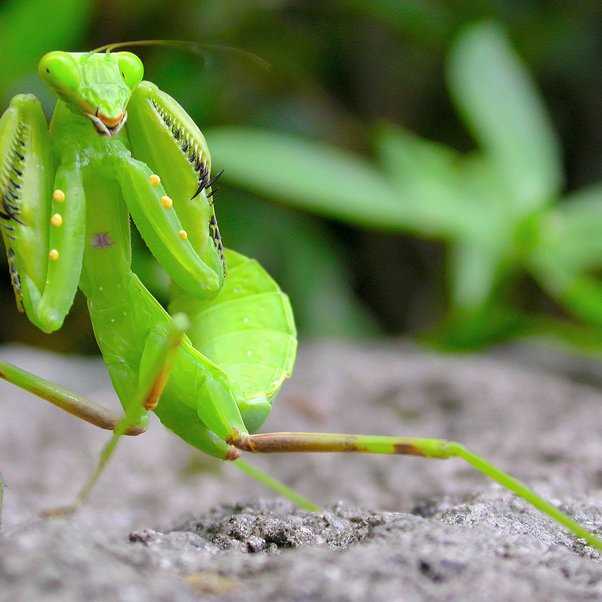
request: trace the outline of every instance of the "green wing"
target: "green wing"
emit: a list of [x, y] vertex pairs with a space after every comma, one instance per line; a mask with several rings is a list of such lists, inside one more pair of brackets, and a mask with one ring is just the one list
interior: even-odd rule
[[194, 346], [218, 365], [227, 375], [247, 428], [251, 431], [256, 431], [267, 417], [271, 408], [271, 400], [278, 392], [284, 380], [291, 375], [296, 355], [297, 341], [294, 319], [289, 299], [259, 263], [233, 251], [226, 250], [228, 272], [220, 293], [210, 300], [195, 300], [184, 294], [176, 294], [170, 306], [170, 313], [184, 312], [191, 318], [192, 324], [189, 335]]

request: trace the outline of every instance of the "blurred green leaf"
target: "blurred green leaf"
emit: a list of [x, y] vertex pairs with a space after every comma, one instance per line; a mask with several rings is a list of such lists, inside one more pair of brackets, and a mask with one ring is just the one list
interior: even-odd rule
[[515, 202], [519, 211], [527, 213], [549, 202], [562, 186], [562, 172], [558, 144], [545, 110], [531, 79], [500, 28], [492, 23], [481, 23], [468, 27], [457, 39], [448, 58], [448, 73], [449, 87], [459, 109], [479, 142], [498, 168], [512, 194], [507, 203]]
[[471, 309], [453, 309], [445, 320], [422, 339], [429, 344], [439, 350], [456, 352], [461, 351], [472, 351], [507, 340], [510, 338], [523, 336], [532, 332], [534, 328], [534, 323], [531, 316], [519, 311], [512, 307], [493, 300]]
[[378, 333], [378, 329], [374, 320], [356, 298], [350, 286], [350, 275], [340, 250], [335, 248], [334, 241], [316, 224], [302, 223], [302, 228], [298, 223], [286, 234], [290, 237], [287, 246], [287, 270], [283, 276], [283, 280], [294, 304], [303, 335], [314, 338], [341, 337], [363, 337]]
[[547, 213], [541, 218], [537, 243], [531, 251], [530, 263], [536, 271], [544, 274], [544, 280], [550, 280], [553, 287], [562, 288], [566, 279], [578, 273], [602, 266], [602, 185], [597, 185], [570, 195], [557, 207]]
[[493, 289], [500, 266], [500, 248], [466, 241], [453, 245], [450, 251], [449, 273], [452, 305], [459, 308], [474, 309], [486, 301]]
[[472, 212], [477, 215], [482, 225], [480, 229], [456, 241], [450, 248], [451, 258], [449, 268], [452, 307], [473, 311], [481, 305], [487, 302], [495, 287], [509, 265], [513, 249], [513, 240], [515, 225], [515, 219], [504, 202], [507, 196], [496, 172], [491, 166], [491, 162], [481, 155], [473, 155], [465, 158], [460, 169], [464, 195], [471, 201], [472, 208], [461, 214], [467, 221]]
[[579, 194], [581, 200], [565, 204], [542, 220], [541, 236], [529, 259], [531, 270], [547, 291], [560, 302], [574, 315], [587, 323], [602, 327], [602, 284], [599, 279], [599, 270], [602, 265], [602, 243], [600, 233], [602, 229], [602, 186], [595, 190], [591, 190], [591, 196], [585, 192]]
[[368, 164], [352, 154], [324, 144], [307, 141], [289, 135], [241, 127], [213, 128], [206, 133], [214, 162], [219, 167], [224, 169], [224, 179], [241, 187], [311, 212], [367, 227], [395, 230], [405, 227], [406, 216], [394, 191], [385, 178]]
[[34, 72], [41, 55], [50, 50], [75, 50], [72, 46], [81, 40], [90, 21], [92, 5], [92, 0], [9, 0], [0, 7], [0, 37], [2, 50], [0, 54], [0, 93], [4, 93], [10, 83], [27, 72]]
[[465, 193], [460, 170], [461, 159], [458, 154], [443, 145], [428, 141], [394, 126], [385, 126], [380, 128], [377, 138], [377, 145], [383, 165], [400, 194], [408, 228], [427, 236], [452, 237], [471, 234], [483, 228], [479, 209]]
[[573, 314], [582, 320], [598, 327], [602, 327], [602, 284], [599, 280], [587, 275], [575, 275], [568, 282], [567, 286], [563, 287], [558, 296], [561, 302], [567, 306]]

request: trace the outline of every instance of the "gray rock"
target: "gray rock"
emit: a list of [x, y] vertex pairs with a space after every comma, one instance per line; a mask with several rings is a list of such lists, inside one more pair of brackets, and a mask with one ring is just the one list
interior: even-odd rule
[[[458, 461], [430, 461], [416, 458], [334, 455], [256, 457], [254, 462], [327, 508], [319, 514], [305, 513], [274, 497], [231, 467], [203, 457], [154, 422], [146, 435], [123, 440], [116, 458], [94, 492], [91, 502], [72, 519], [39, 520], [39, 511], [70, 502], [88, 474], [107, 435], [6, 384], [0, 383], [0, 468], [7, 485], [0, 545], [0, 601], [60, 601], [264, 600], [402, 601], [602, 600], [602, 565], [599, 555], [528, 506]], [[517, 348], [502, 357], [444, 357], [399, 344], [362, 348], [338, 344], [305, 345], [295, 377], [278, 400], [266, 430], [317, 430], [431, 436], [458, 440], [520, 477], [589, 528], [602, 532], [602, 413], [602, 394], [594, 385], [597, 378], [575, 383], [579, 362], [572, 357], [565, 372], [557, 355], [551, 364]], [[101, 363], [96, 360], [62, 357], [17, 347], [0, 349], [1, 357], [111, 405], [116, 403]], [[591, 363], [583, 371], [593, 375], [596, 366]]]

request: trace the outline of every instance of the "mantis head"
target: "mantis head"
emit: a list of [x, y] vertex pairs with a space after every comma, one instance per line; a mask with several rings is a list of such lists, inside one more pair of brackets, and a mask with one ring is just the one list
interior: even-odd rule
[[128, 52], [106, 52], [72, 53], [60, 51], [53, 51], [43, 56], [38, 67], [39, 76], [48, 84], [73, 112], [84, 115], [92, 121], [100, 135], [111, 136], [117, 134], [123, 126], [127, 118], [127, 106], [134, 88], [141, 82], [144, 70], [142, 62], [135, 54]]

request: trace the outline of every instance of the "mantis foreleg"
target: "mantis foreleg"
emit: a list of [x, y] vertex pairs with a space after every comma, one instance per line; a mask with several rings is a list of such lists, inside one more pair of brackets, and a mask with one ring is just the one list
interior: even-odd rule
[[179, 286], [189, 294], [198, 297], [216, 294], [221, 284], [221, 270], [216, 270], [219, 265], [217, 257], [210, 266], [197, 254], [173, 207], [173, 199], [168, 195], [159, 178], [143, 163], [134, 159], [124, 159], [119, 168], [118, 176], [128, 208], [140, 233], [153, 254]]
[[133, 92], [128, 108], [129, 119], [127, 126], [134, 156], [147, 164], [159, 175], [169, 195], [173, 198], [174, 208], [192, 245], [200, 257], [217, 271], [221, 271], [221, 266], [215, 264], [223, 259], [223, 248], [211, 199], [211, 184], [214, 178], [211, 173], [211, 157], [204, 136], [198, 127], [177, 101], [150, 82], [144, 81]]
[[72, 305], [80, 278], [85, 239], [85, 197], [81, 172], [75, 164], [59, 166], [55, 179], [55, 191], [52, 197], [49, 240], [48, 265], [45, 284], [42, 289], [38, 288], [32, 279], [25, 273], [22, 281], [24, 305], [29, 317], [43, 330], [52, 331], [59, 329]]
[[59, 329], [72, 304], [78, 285], [81, 269], [85, 231], [85, 202], [80, 174], [76, 166], [60, 166], [57, 172], [52, 193], [54, 169], [46, 121], [39, 101], [31, 95], [20, 95], [15, 97], [0, 120], [0, 191], [1, 197], [0, 220], [18, 306], [24, 309], [29, 319], [44, 332], [51, 332]]
[[[187, 238], [200, 258], [215, 262], [216, 256], [221, 256], [227, 269], [223, 285], [217, 295], [200, 298], [177, 284], [172, 289], [171, 313], [184, 312], [190, 317], [192, 324], [189, 334], [192, 344], [226, 373], [234, 396], [248, 429], [254, 432], [261, 426], [271, 410], [271, 400], [292, 370], [296, 351], [296, 329], [288, 298], [262, 267], [255, 261], [223, 248], [213, 204], [211, 185], [215, 177], [211, 172], [211, 157], [203, 134], [181, 106], [172, 98], [150, 82], [142, 82], [132, 94], [128, 111], [129, 117], [127, 126], [134, 155], [145, 162], [157, 172], [173, 200], [175, 210]], [[200, 416], [205, 409], [199, 406]]]

